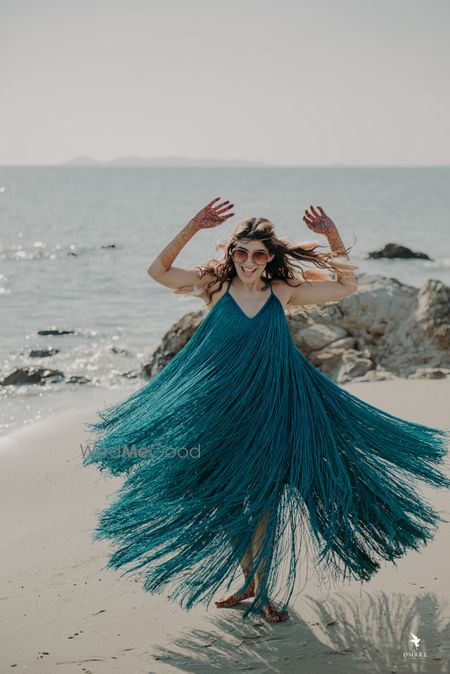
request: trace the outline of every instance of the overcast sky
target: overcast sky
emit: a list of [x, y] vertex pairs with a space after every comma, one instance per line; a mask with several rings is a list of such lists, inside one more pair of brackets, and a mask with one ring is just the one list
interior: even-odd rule
[[168, 0], [0, 0], [0, 164], [57, 163], [82, 154], [105, 161], [120, 156], [215, 158], [261, 160], [268, 163], [308, 165], [327, 164], [450, 164], [450, 2], [444, 0]]

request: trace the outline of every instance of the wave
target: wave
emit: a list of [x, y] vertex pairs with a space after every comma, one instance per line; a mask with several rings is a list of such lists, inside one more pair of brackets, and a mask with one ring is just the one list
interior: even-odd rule
[[427, 260], [424, 261], [424, 266], [428, 268], [435, 269], [449, 269], [450, 267], [450, 258], [440, 258], [442, 259], [431, 260], [433, 261]]

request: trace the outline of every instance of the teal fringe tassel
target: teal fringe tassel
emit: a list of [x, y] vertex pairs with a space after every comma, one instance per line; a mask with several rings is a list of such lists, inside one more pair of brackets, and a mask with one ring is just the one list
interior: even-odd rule
[[252, 572], [240, 589], [245, 589], [257, 570], [261, 571], [260, 591], [242, 614], [243, 619], [257, 612], [267, 596], [275, 600], [282, 611], [288, 607], [299, 570], [301, 546], [307, 531], [314, 545], [314, 565], [336, 579], [368, 580], [378, 571], [382, 559], [394, 562], [411, 549], [417, 550], [432, 538], [440, 521], [446, 521], [416, 489], [416, 479], [435, 487], [450, 488], [450, 480], [437, 467], [446, 458], [450, 428], [443, 430], [401, 419], [358, 398], [334, 383], [303, 356], [292, 340], [281, 303], [273, 292], [256, 317], [248, 318], [228, 291], [206, 316], [186, 346], [146, 385], [121, 402], [99, 412], [100, 421], [85, 425], [92, 436], [82, 464], [95, 464], [101, 472], [125, 477], [112, 502], [100, 513], [93, 540], [110, 539], [116, 547], [105, 568], [117, 569], [132, 564], [122, 575], [133, 572], [143, 580], [144, 590], [158, 594], [175, 584], [168, 596], [187, 611], [200, 601], [209, 606], [225, 582], [228, 587], [241, 572], [239, 564], [264, 514], [268, 524], [251, 561]]

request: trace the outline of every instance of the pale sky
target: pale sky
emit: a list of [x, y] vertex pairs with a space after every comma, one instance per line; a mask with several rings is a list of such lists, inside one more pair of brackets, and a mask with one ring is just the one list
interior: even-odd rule
[[450, 3], [446, 0], [85, 0], [0, 0], [0, 164], [58, 163], [83, 154], [103, 161], [121, 156], [210, 158], [260, 160], [268, 163], [292, 165], [356, 164], [407, 165], [450, 164]]

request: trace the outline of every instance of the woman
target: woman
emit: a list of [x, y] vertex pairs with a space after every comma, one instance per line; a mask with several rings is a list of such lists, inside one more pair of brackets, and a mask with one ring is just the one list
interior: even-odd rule
[[[286, 621], [301, 549], [309, 532], [319, 555], [314, 561], [336, 576], [368, 580], [380, 567], [377, 557], [392, 561], [431, 539], [441, 516], [419, 496], [412, 483], [414, 477], [439, 487], [450, 487], [450, 481], [435, 466], [444, 460], [448, 432], [403, 420], [365, 402], [338, 386], [311, 364], [294, 345], [284, 313], [292, 306], [314, 305], [337, 300], [355, 292], [354, 266], [344, 259], [348, 256], [336, 227], [321, 207], [309, 207], [303, 218], [308, 228], [327, 237], [331, 252], [317, 252], [318, 242], [296, 244], [275, 234], [273, 223], [263, 218], [249, 218], [239, 223], [223, 246], [224, 256], [192, 269], [175, 268], [174, 261], [187, 242], [202, 229], [219, 226], [233, 215], [230, 203], [217, 197], [200, 210], [161, 252], [147, 269], [151, 278], [176, 292], [192, 292], [203, 298], [209, 310], [185, 347], [147, 384], [124, 401], [99, 413], [103, 420], [87, 426], [97, 434], [94, 451], [85, 457], [85, 464], [96, 463], [101, 470], [127, 475], [115, 501], [102, 512], [93, 539], [110, 538], [118, 547], [106, 565], [113, 568], [136, 562], [126, 573], [143, 569], [145, 590], [159, 592], [172, 580], [178, 581], [169, 597], [188, 609], [201, 600], [209, 603], [225, 580], [229, 588], [239, 566], [245, 578], [241, 588], [226, 599], [216, 600], [216, 606], [231, 606], [244, 599], [253, 598], [242, 617], [262, 611], [268, 621]], [[316, 269], [304, 270], [300, 262], [312, 264]], [[324, 269], [336, 275], [333, 281]]]

